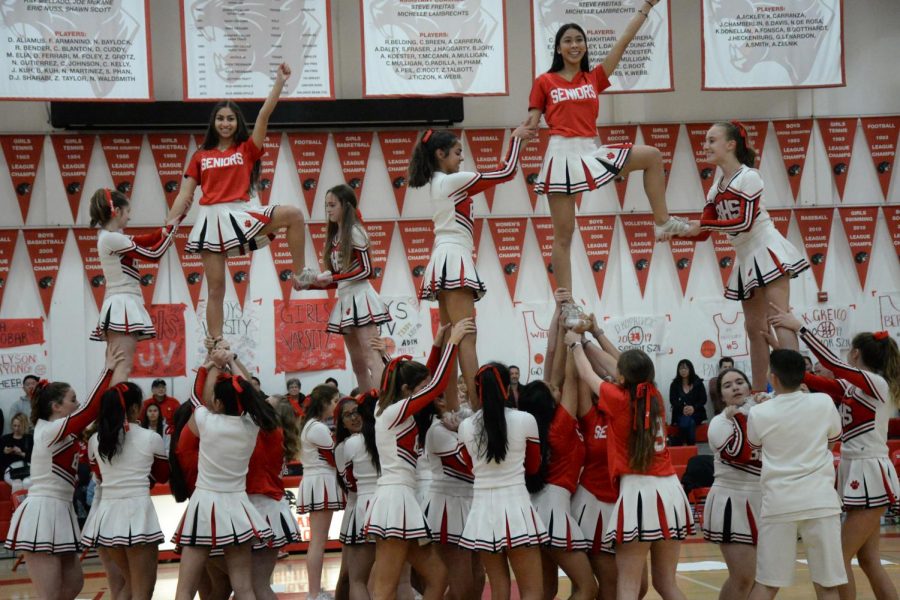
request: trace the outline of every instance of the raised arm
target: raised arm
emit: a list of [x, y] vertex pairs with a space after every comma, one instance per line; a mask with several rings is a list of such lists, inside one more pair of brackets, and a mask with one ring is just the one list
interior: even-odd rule
[[586, 355], [579, 335], [573, 332], [567, 332], [565, 340], [571, 354], [575, 361], [575, 365], [580, 379], [588, 385], [590, 389], [595, 390], [599, 389], [600, 385], [603, 381], [593, 369]]
[[592, 314], [592, 334], [599, 345], [587, 342], [583, 344], [584, 351], [594, 371], [600, 370], [604, 373], [611, 376], [615, 374], [616, 366], [620, 352], [605, 335], [602, 329], [597, 325], [596, 320]]
[[[57, 433], [47, 446], [51, 446], [70, 435], [79, 435], [98, 417], [101, 398], [110, 386], [117, 361], [111, 358], [108, 351], [107, 363], [97, 382], [94, 386], [87, 402], [79, 407], [76, 411], [59, 421]], [[122, 355], [120, 351], [116, 356]], [[57, 421], [52, 423], [57, 426]]]
[[647, 20], [649, 16], [649, 11], [657, 4], [659, 0], [644, 0], [644, 4], [639, 8], [611, 49], [601, 64], [604, 71], [607, 77], [611, 76], [617, 67], [625, 51], [636, 35], [639, 30]]
[[[580, 419], [589, 413], [593, 408], [592, 390], [586, 382], [579, 377], [578, 380], [578, 398], [577, 417]], [[577, 375], [577, 366], [573, 359], [572, 364], [575, 366]]]
[[579, 406], [579, 387], [580, 381], [578, 376], [574, 358], [571, 354], [561, 349], [560, 352], [564, 357], [564, 379], [562, 385], [561, 399], [560, 403], [565, 410], [572, 416], [577, 418]]
[[252, 140], [254, 144], [258, 149], [262, 149], [267, 132], [269, 119], [276, 106], [282, 92], [285, 82], [291, 74], [291, 69], [286, 63], [282, 63], [276, 70], [275, 81], [268, 96], [260, 110], [256, 119], [252, 133]]

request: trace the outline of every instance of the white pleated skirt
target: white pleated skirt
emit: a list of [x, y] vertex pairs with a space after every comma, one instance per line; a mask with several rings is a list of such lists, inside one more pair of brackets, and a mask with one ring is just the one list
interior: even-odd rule
[[390, 314], [371, 284], [367, 281], [355, 281], [338, 287], [337, 300], [331, 312], [326, 330], [331, 333], [344, 334], [346, 328], [366, 326], [371, 324], [378, 325], [392, 321]]
[[423, 504], [423, 511], [431, 533], [431, 540], [436, 543], [458, 545], [463, 532], [472, 503], [472, 495], [452, 495], [432, 488]]
[[857, 508], [873, 508], [886, 506], [894, 510], [900, 510], [900, 485], [896, 471], [887, 456], [879, 458], [862, 458], [858, 459], [842, 458], [838, 471], [838, 491], [841, 495], [844, 507], [848, 509]]
[[441, 290], [471, 289], [476, 301], [486, 294], [486, 287], [477, 272], [473, 258], [473, 247], [458, 242], [437, 240], [434, 245], [431, 257], [424, 274], [419, 295], [419, 299], [436, 301]]
[[345, 499], [343, 491], [338, 485], [336, 472], [330, 473], [320, 473], [304, 474], [301, 480], [297, 496], [297, 511], [301, 514], [318, 511], [329, 511], [342, 510], [345, 505]]
[[28, 495], [18, 507], [12, 517], [4, 546], [11, 551], [41, 552], [53, 554], [59, 554], [79, 551], [81, 547], [80, 540], [81, 534], [72, 501], [64, 501], [52, 497]]
[[571, 494], [565, 488], [547, 483], [539, 492], [531, 495], [532, 504], [546, 527], [551, 547], [569, 551], [579, 551], [588, 550], [590, 545], [578, 522], [571, 514]]
[[588, 552], [593, 555], [603, 552], [615, 554], [614, 544], [604, 540], [605, 531], [612, 518], [614, 503], [601, 501], [589, 491], [580, 485], [572, 496], [571, 507], [571, 513], [578, 524], [588, 544]]
[[186, 251], [192, 253], [207, 251], [231, 256], [247, 254], [267, 245], [274, 236], [260, 235], [260, 231], [269, 223], [277, 206], [273, 205], [264, 207], [240, 201], [227, 203], [200, 205], [196, 221], [189, 235]]
[[676, 540], [684, 540], [693, 530], [693, 519], [688, 500], [678, 479], [675, 475], [663, 477], [640, 475], [624, 475], [620, 480], [620, 492], [604, 537], [605, 541], [618, 544], [635, 541], [648, 542], [671, 539]]
[[285, 498], [279, 500], [260, 494], [248, 494], [250, 501], [266, 522], [273, 534], [271, 539], [267, 541], [258, 540], [253, 546], [254, 551], [265, 547], [278, 548], [294, 543], [300, 542], [301, 538], [296, 518], [292, 513], [289, 504]]
[[735, 543], [753, 545], [757, 545], [759, 519], [761, 512], [762, 489], [754, 491], [732, 489], [713, 484], [705, 501], [702, 527], [704, 539], [712, 543], [721, 544]]
[[197, 487], [191, 497], [184, 514], [171, 540], [175, 545], [217, 547], [241, 544], [254, 539], [268, 541], [273, 535], [266, 521], [257, 510], [245, 492], [214, 492]]
[[430, 537], [429, 528], [422, 510], [416, 498], [416, 492], [414, 488], [403, 484], [378, 485], [366, 512], [365, 518], [364, 535], [368, 537], [390, 539], [421, 540], [428, 541]]
[[537, 195], [556, 193], [571, 195], [599, 188], [613, 180], [626, 164], [632, 148], [632, 144], [598, 145], [594, 138], [582, 137], [567, 137], [554, 135], [550, 137], [542, 165], [534, 189]]
[[763, 287], [785, 275], [794, 278], [810, 267], [809, 262], [791, 243], [782, 236], [768, 217], [757, 221], [749, 232], [742, 233], [731, 239], [735, 252], [735, 263], [725, 290], [725, 298], [732, 300], [744, 300], [752, 297], [754, 290]]
[[374, 493], [366, 493], [360, 494], [352, 492], [348, 494], [346, 506], [343, 513], [339, 537], [341, 543], [347, 545], [352, 545], [365, 543], [369, 542], [364, 533], [366, 518], [366, 513], [372, 500], [374, 497]]
[[524, 485], [517, 485], [488, 489], [475, 489], [471, 508], [459, 544], [463, 548], [479, 551], [498, 552], [518, 547], [543, 545], [548, 542], [547, 530], [543, 522], [532, 505], [530, 497]]
[[145, 307], [142, 294], [120, 293], [106, 295], [101, 307], [97, 324], [89, 339], [95, 341], [107, 341], [107, 332], [111, 332], [137, 336], [138, 340], [150, 339], [156, 337], [156, 332], [150, 316]]
[[165, 540], [151, 499], [148, 495], [134, 498], [105, 498], [99, 503], [95, 500], [82, 531], [81, 542], [84, 547], [129, 547], [140, 544], [159, 544]]

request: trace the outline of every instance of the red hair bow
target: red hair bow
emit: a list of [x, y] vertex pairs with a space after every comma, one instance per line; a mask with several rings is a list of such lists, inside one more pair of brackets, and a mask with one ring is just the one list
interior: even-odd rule
[[423, 135], [422, 140], [422, 144], [427, 143], [430, 139], [434, 132], [432, 129], [427, 129]]
[[[489, 370], [493, 371], [497, 383], [501, 390], [502, 397], [505, 404], [508, 399], [508, 391], [504, 383], [499, 370], [495, 365], [485, 365], [478, 370], [476, 374], [476, 380], [480, 379], [483, 373]], [[483, 395], [483, 387], [478, 380], [477, 382], [479, 402], [482, 406], [484, 404]]]
[[746, 145], [747, 139], [747, 133], [745, 127], [738, 121], [734, 120], [730, 122], [737, 130], [740, 137], [744, 140]]
[[239, 416], [245, 412], [239, 397], [244, 391], [244, 387], [241, 383], [241, 378], [239, 375], [223, 374], [218, 377], [218, 381], [230, 380], [232, 386], [236, 393], [235, 396], [235, 400]]
[[115, 208], [110, 188], [104, 188], [105, 195], [107, 200], [111, 215], [114, 214]]
[[387, 365], [386, 365], [383, 376], [381, 391], [382, 395], [387, 392], [388, 383], [394, 371], [401, 362], [413, 360], [411, 355], [401, 355], [391, 360]]
[[[636, 398], [644, 398], [645, 402], [645, 407], [643, 419], [643, 429], [646, 430], [650, 429], [650, 420], [652, 400], [655, 397], [659, 396], [659, 392], [652, 383], [645, 382], [638, 384], [636, 391]], [[637, 430], [636, 420], [633, 424], [633, 430]]]
[[873, 334], [873, 338], [878, 341], [881, 341], [889, 338], [889, 332], [885, 330], [881, 331], [875, 332]]
[[124, 393], [128, 391], [128, 387], [126, 383], [122, 382], [119, 383], [113, 388], [117, 393], [120, 405], [122, 408], [124, 416], [124, 428], [125, 432], [129, 432], [129, 428], [128, 413]]

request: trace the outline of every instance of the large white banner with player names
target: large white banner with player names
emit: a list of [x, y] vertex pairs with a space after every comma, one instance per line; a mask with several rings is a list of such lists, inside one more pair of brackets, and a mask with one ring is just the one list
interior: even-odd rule
[[292, 70], [281, 99], [334, 98], [331, 59], [331, 37], [330, 0], [190, 0], [181, 0], [184, 91], [184, 100], [232, 99], [261, 100], [267, 98], [278, 64], [287, 63]]
[[0, 100], [85, 100], [104, 101], [139, 100], [148, 101], [153, 99], [148, 33], [149, 0], [14, 0], [0, 2], [0, 38], [3, 42], [3, 49], [0, 53]]
[[[561, 25], [575, 22], [586, 31], [591, 69], [601, 63], [639, 7], [649, 8], [640, 0], [607, 0], [600, 2], [592, 0], [532, 0], [533, 69], [535, 77], [549, 69], [555, 52], [554, 44], [556, 32]], [[610, 80], [612, 85], [606, 92], [639, 92], [670, 91], [674, 89], [671, 60], [670, 6], [668, 0], [662, 0], [650, 11], [648, 18], [628, 47]]]
[[713, 90], [844, 86], [846, 82], [844, 74], [842, 0], [781, 0], [777, 3], [766, 0], [703, 0], [701, 14], [703, 67], [703, 90]]
[[422, 0], [418, 1], [376, 0], [360, 0], [363, 36], [363, 53], [364, 96], [503, 95], [508, 93], [506, 38], [505, 0]]

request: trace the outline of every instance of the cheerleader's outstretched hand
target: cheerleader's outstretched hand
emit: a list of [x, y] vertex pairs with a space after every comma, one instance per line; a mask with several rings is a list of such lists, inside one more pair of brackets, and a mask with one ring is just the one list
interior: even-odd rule
[[465, 337], [470, 334], [475, 334], [477, 330], [473, 316], [458, 321], [455, 325], [454, 323], [450, 336], [449, 342], [452, 344], [458, 344]]
[[803, 327], [803, 323], [790, 312], [785, 310], [773, 303], [770, 303], [770, 311], [771, 315], [768, 319], [770, 326], [777, 328], [782, 328], [797, 332]]

